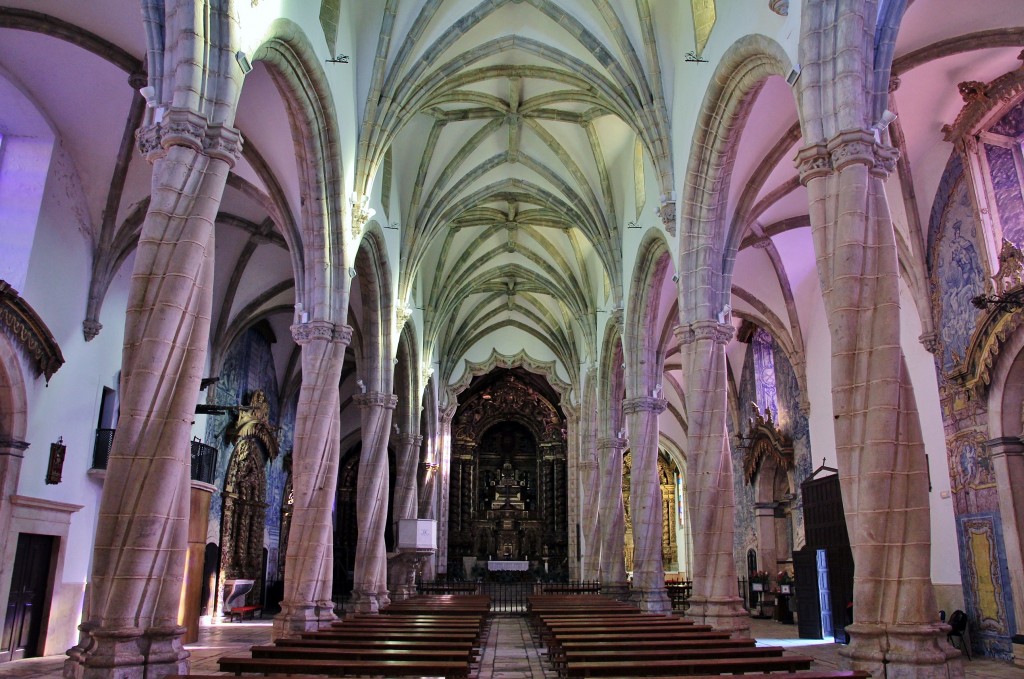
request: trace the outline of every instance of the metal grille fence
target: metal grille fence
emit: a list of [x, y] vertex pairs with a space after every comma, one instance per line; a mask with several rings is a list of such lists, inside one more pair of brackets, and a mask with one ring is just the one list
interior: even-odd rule
[[491, 612], [497, 614], [512, 614], [525, 613], [529, 596], [533, 594], [549, 593], [566, 594], [593, 594], [600, 593], [600, 581], [574, 581], [559, 583], [512, 582], [483, 581], [479, 582], [441, 581], [419, 583], [418, 590], [420, 594], [485, 594], [491, 597]]

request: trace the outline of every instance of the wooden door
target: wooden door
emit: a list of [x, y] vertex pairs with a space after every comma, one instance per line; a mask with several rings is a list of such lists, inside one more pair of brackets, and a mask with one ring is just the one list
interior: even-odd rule
[[54, 536], [21, 533], [18, 537], [18, 542], [11, 582], [11, 586], [0, 647], [0, 662], [40, 656], [41, 635], [48, 602], [51, 562], [55, 540]]

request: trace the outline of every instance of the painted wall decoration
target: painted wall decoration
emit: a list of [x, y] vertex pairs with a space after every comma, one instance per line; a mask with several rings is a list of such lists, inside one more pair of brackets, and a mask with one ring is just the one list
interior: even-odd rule
[[983, 250], [967, 182], [959, 159], [955, 154], [947, 165], [934, 202], [929, 230], [931, 285], [933, 305], [937, 310], [936, 326], [939, 330], [938, 343], [942, 369], [947, 372], [963, 362], [968, 344], [980, 313], [971, 303], [971, 299], [985, 291], [985, 271], [980, 255]]
[[[984, 147], [991, 177], [995, 201], [1003, 231], [1003, 237], [1020, 247], [1024, 244], [1024, 199], [1021, 188], [1021, 177], [1014, 159], [1013, 146], [1019, 147], [1018, 139], [1024, 131], [1024, 99], [1013, 107], [995, 124], [989, 129], [990, 133], [1003, 137], [1000, 144], [986, 143]], [[993, 142], [998, 140], [989, 137]]]
[[1009, 575], [1002, 544], [1001, 525], [998, 513], [981, 513], [958, 517], [958, 537], [963, 547], [961, 551], [961, 566], [965, 583], [965, 604], [970, 612], [972, 643], [987, 655], [1008, 659], [1013, 655], [1009, 636], [1015, 628], [1012, 603], [1009, 590]]
[[762, 409], [769, 407], [773, 409], [778, 427], [793, 443], [793, 468], [791, 475], [796, 490], [789, 504], [792, 532], [789, 538], [794, 550], [805, 545], [803, 506], [799, 490], [801, 484], [813, 471], [808, 418], [801, 408], [802, 401], [799, 381], [789, 360], [770, 333], [758, 328], [753, 334], [744, 363], [744, 367], [737, 390], [737, 412], [740, 425], [729, 422], [730, 440], [733, 444], [734, 486], [736, 509], [735, 515], [734, 556], [738, 573], [747, 573], [747, 550], [757, 549], [756, 520], [754, 508], [756, 488], [744, 481], [744, 461], [747, 451], [740, 447], [740, 435], [747, 435], [747, 422], [756, 417], [753, 404]]

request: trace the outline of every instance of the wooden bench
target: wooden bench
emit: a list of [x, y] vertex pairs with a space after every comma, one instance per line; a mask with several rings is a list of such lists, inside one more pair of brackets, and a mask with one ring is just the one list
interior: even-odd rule
[[259, 612], [259, 616], [262, 620], [262, 615], [263, 607], [256, 605], [249, 605], [231, 608], [227, 613], [229, 621], [234, 621], [235, 617], [237, 617], [239, 622], [243, 621], [248, 614], [248, 619], [255, 619], [256, 612]]
[[460, 651], [466, 654], [468, 658], [475, 659], [479, 654], [479, 645], [473, 641], [455, 641], [451, 640], [435, 641], [402, 640], [394, 639], [353, 639], [336, 638], [332, 639], [278, 639], [274, 645], [285, 647], [308, 648], [356, 648], [388, 650], [393, 649], [431, 649]]
[[301, 633], [300, 637], [306, 639], [393, 639], [430, 641], [459, 640], [476, 642], [480, 636], [478, 631], [461, 631], [427, 630], [419, 631], [380, 629], [349, 629], [333, 628], [331, 629]]
[[[747, 675], [737, 675], [741, 679], [746, 676], [750, 679], [870, 679], [871, 675], [867, 671], [857, 670], [808, 670], [793, 672], [770, 672]], [[688, 675], [673, 677], [662, 677], [659, 679], [723, 679], [720, 674], [702, 674], [700, 675]]]
[[470, 670], [467, 662], [428, 660], [353, 660], [342, 663], [334, 660], [236, 657], [221, 657], [218, 662], [221, 671], [239, 675], [244, 672], [266, 674], [304, 674], [338, 676], [369, 675], [398, 676], [467, 677]]
[[273, 644], [275, 645], [258, 645], [251, 647], [250, 651], [253, 658], [319, 659], [347, 662], [365, 660], [437, 660], [470, 663], [472, 658], [468, 649], [418, 648], [414, 649], [406, 648], [331, 647], [301, 647]]
[[775, 657], [754, 657], [659, 660], [648, 660], [642, 654], [630, 658], [611, 661], [567, 662], [564, 669], [565, 677], [599, 677], [603, 676], [628, 677], [660, 677], [701, 673], [712, 674], [756, 672], [761, 673], [773, 671], [794, 672], [800, 670], [808, 670], [813, 661], [812, 657], [795, 655]]

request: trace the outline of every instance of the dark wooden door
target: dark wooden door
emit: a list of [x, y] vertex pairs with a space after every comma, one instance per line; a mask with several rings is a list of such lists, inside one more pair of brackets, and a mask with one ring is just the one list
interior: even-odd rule
[[18, 542], [11, 582], [11, 586], [0, 647], [0, 662], [40, 656], [40, 638], [49, 591], [50, 569], [55, 536], [21, 533], [18, 537]]

